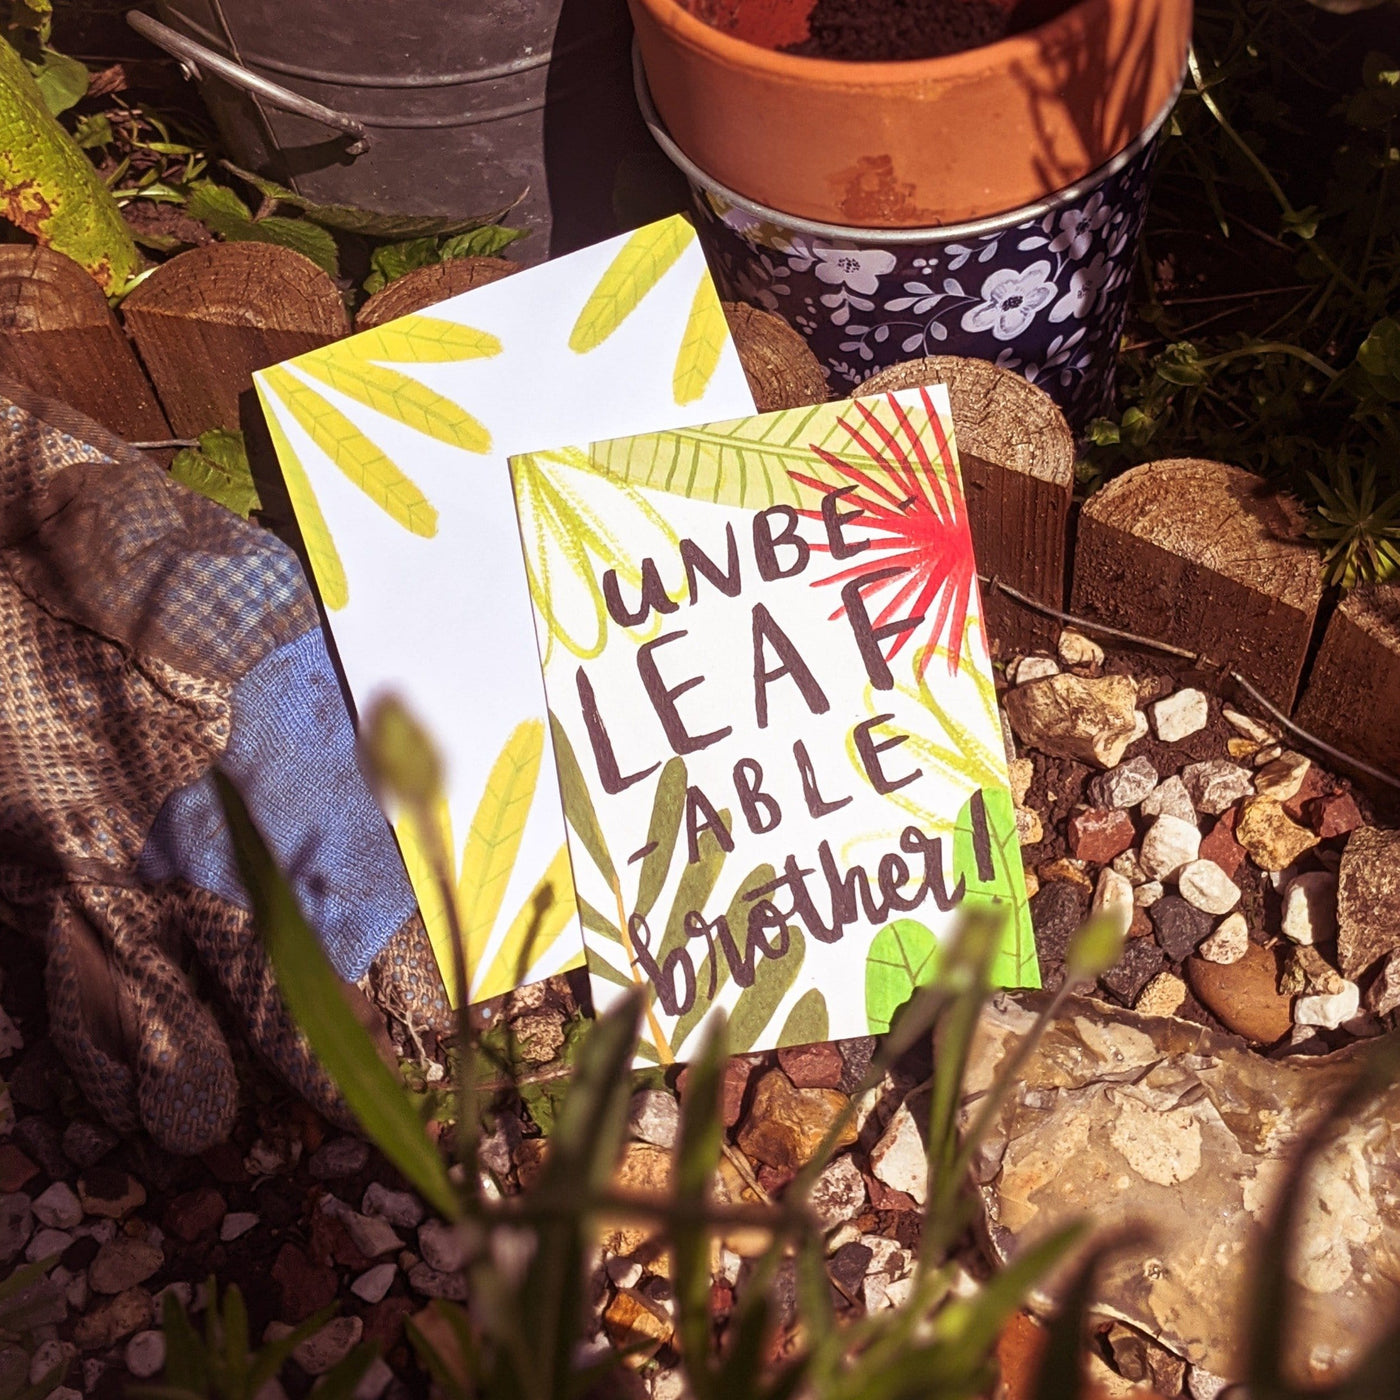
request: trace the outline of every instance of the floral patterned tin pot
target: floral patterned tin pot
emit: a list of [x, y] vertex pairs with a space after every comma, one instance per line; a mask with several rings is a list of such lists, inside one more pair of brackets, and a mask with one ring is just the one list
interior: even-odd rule
[[1134, 142], [1088, 177], [1031, 205], [972, 223], [920, 229], [855, 229], [800, 220], [754, 203], [714, 182], [682, 153], [659, 122], [639, 63], [635, 70], [639, 101], [653, 136], [690, 182], [701, 240], [722, 297], [773, 310], [803, 335], [822, 365], [834, 394], [844, 394], [878, 371], [899, 362], [937, 354], [977, 357], [1017, 371], [1054, 397], [1077, 435], [1106, 407], [1110, 393], [1159, 134], [1173, 103], [1169, 102]]

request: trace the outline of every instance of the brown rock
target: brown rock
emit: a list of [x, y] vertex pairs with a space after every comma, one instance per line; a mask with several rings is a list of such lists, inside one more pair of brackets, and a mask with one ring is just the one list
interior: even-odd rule
[[1094, 889], [1094, 882], [1080, 863], [1072, 859], [1062, 857], [1055, 860], [1043, 863], [1036, 868], [1040, 880], [1047, 883], [1057, 881], [1071, 883], [1090, 891]]
[[89, 1269], [89, 1282], [94, 1292], [116, 1296], [146, 1281], [162, 1267], [164, 1259], [162, 1250], [144, 1241], [120, 1236], [101, 1245]]
[[[726, 1063], [722, 1082], [721, 1093], [722, 1110], [725, 1126], [732, 1127], [737, 1123], [742, 1115], [742, 1107], [749, 1080], [758, 1062], [757, 1057], [735, 1056]], [[689, 1076], [688, 1066], [677, 1078], [677, 1089], [683, 1101]]]
[[1283, 802], [1286, 813], [1294, 820], [1309, 825], [1306, 810], [1310, 803], [1325, 795], [1329, 791], [1330, 780], [1324, 771], [1317, 764], [1309, 762], [1303, 772], [1302, 780], [1298, 790], [1294, 795]]
[[103, 1349], [134, 1333], [151, 1327], [155, 1317], [152, 1295], [143, 1288], [133, 1287], [110, 1298], [104, 1299], [76, 1322], [72, 1339], [83, 1350]]
[[1130, 677], [1116, 675], [1087, 679], [1064, 673], [1015, 687], [1003, 698], [1006, 712], [1016, 736], [1027, 746], [1054, 756], [1072, 759], [1107, 769], [1116, 765], [1134, 736], [1137, 689]]
[[529, 1190], [536, 1182], [542, 1170], [547, 1152], [547, 1138], [524, 1138], [518, 1145], [515, 1152], [515, 1162], [517, 1174], [522, 1189]]
[[1226, 810], [1202, 840], [1200, 847], [1200, 858], [1213, 861], [1233, 880], [1247, 854], [1234, 835], [1240, 812], [1239, 806], [1234, 806]]
[[793, 1085], [798, 1088], [819, 1088], [834, 1089], [838, 1087], [843, 1076], [844, 1066], [840, 1052], [834, 1043], [824, 1042], [803, 1046], [779, 1049], [778, 1054], [779, 1063]]
[[1287, 816], [1279, 802], [1266, 797], [1255, 797], [1244, 802], [1235, 830], [1235, 838], [1254, 862], [1264, 870], [1277, 872], [1286, 868], [1317, 843], [1318, 838], [1310, 831], [1294, 822]]
[[[416, 1305], [414, 1300], [406, 1296], [396, 1295], [384, 1298], [364, 1312], [364, 1340], [379, 1342], [382, 1354], [389, 1352], [403, 1337], [405, 1319], [414, 1312]], [[431, 1307], [424, 1310], [438, 1315], [436, 1309]]]
[[336, 1300], [338, 1292], [338, 1277], [332, 1268], [314, 1264], [297, 1245], [287, 1243], [282, 1246], [273, 1264], [271, 1276], [281, 1289], [280, 1317], [283, 1321], [295, 1324]]
[[147, 1198], [144, 1185], [125, 1172], [96, 1167], [79, 1180], [76, 1192], [86, 1213], [120, 1220], [145, 1203]]
[[634, 1289], [619, 1289], [603, 1314], [605, 1330], [617, 1348], [629, 1350], [628, 1363], [634, 1367], [644, 1364], [673, 1334], [672, 1324], [664, 1309]]
[[1364, 824], [1364, 819], [1351, 795], [1346, 793], [1336, 793], [1312, 799], [1305, 807], [1305, 819], [1320, 838], [1324, 840], [1351, 833]]
[[1231, 964], [1212, 963], [1198, 956], [1189, 957], [1185, 965], [1188, 982], [1196, 997], [1226, 1027], [1256, 1044], [1271, 1044], [1287, 1034], [1291, 1027], [1291, 998], [1278, 990], [1280, 970], [1276, 953], [1251, 942], [1244, 957]]
[[[672, 1158], [669, 1151], [648, 1143], [632, 1142], [627, 1144], [623, 1156], [614, 1176], [613, 1186], [620, 1191], [647, 1196], [665, 1196], [670, 1193], [672, 1180]], [[630, 1220], [625, 1222], [604, 1222], [601, 1228], [600, 1243], [603, 1248], [617, 1254], [630, 1257], [655, 1245], [657, 1240], [657, 1227], [649, 1223]]]
[[1049, 1332], [1026, 1313], [1015, 1313], [1003, 1330], [996, 1347], [997, 1360], [1006, 1400], [1032, 1400], [1036, 1393], [1039, 1373], [1049, 1341]]
[[227, 1206], [223, 1196], [214, 1188], [205, 1186], [183, 1194], [171, 1201], [164, 1215], [164, 1229], [187, 1243], [192, 1243], [200, 1237], [217, 1229], [227, 1212]]
[[0, 1194], [10, 1194], [20, 1191], [38, 1172], [39, 1168], [17, 1147], [11, 1144], [4, 1144], [0, 1149]]
[[[828, 1129], [849, 1104], [848, 1096], [831, 1089], [796, 1089], [782, 1070], [768, 1071], [759, 1082], [749, 1114], [739, 1133], [738, 1142], [747, 1156], [782, 1171], [797, 1171], [811, 1160]], [[856, 1128], [851, 1120], [836, 1143], [837, 1150], [856, 1141]]]
[[1071, 851], [1075, 858], [1099, 864], [1106, 864], [1131, 847], [1136, 836], [1132, 819], [1126, 810], [1087, 809], [1072, 816], [1068, 824], [1068, 838]]
[[248, 1180], [248, 1172], [244, 1162], [244, 1153], [234, 1141], [230, 1140], [209, 1149], [201, 1155], [201, 1159], [216, 1180], [225, 1185], [242, 1184]]
[[1338, 881], [1338, 964], [1345, 977], [1354, 979], [1400, 943], [1400, 831], [1361, 827], [1351, 833], [1341, 860]]

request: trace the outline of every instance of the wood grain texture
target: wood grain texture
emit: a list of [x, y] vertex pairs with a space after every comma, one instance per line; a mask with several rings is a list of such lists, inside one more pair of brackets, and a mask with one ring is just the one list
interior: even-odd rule
[[830, 390], [820, 363], [802, 336], [777, 315], [744, 303], [723, 302], [723, 310], [758, 411], [762, 413], [823, 403], [830, 398]]
[[484, 284], [498, 280], [519, 270], [519, 265], [506, 259], [483, 256], [459, 258], [413, 270], [396, 279], [368, 298], [355, 317], [355, 330], [362, 331], [423, 309]]
[[190, 437], [213, 427], [239, 428], [239, 395], [251, 389], [252, 372], [316, 348], [348, 333], [349, 325], [341, 295], [326, 273], [300, 254], [277, 245], [250, 242], [208, 245], [190, 250], [158, 268], [124, 301], [123, 314], [176, 434]]
[[96, 282], [76, 263], [55, 251], [37, 246], [0, 246], [0, 376], [79, 410], [129, 442], [165, 439], [171, 434], [152, 387]]
[[1322, 594], [1322, 564], [1316, 548], [1306, 540], [1298, 513], [1261, 478], [1220, 462], [1182, 458], [1144, 464], [1120, 476], [1088, 500], [1081, 513], [1074, 567], [1073, 610], [1083, 615], [1202, 654], [1217, 664], [1241, 672], [1282, 709], [1291, 710]]
[[1329, 621], [1296, 715], [1298, 722], [1327, 741], [1400, 777], [1400, 584], [1360, 586], [1344, 598]]
[[[1064, 417], [1049, 396], [1014, 373], [980, 360], [942, 355], [899, 364], [872, 376], [854, 391], [858, 395], [938, 383], [947, 384], [978, 569], [1055, 608], [1064, 608], [1068, 550], [1068, 523], [1073, 487], [1074, 441]], [[1034, 646], [1053, 645], [1060, 625], [983, 587], [992, 655], [1007, 656]]]

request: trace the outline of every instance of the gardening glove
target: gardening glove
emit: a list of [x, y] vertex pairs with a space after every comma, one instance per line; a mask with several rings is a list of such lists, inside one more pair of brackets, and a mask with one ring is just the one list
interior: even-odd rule
[[296, 556], [269, 533], [177, 484], [158, 465], [75, 411], [0, 382], [0, 914], [43, 945], [51, 1034], [94, 1108], [120, 1132], [145, 1127], [166, 1150], [194, 1154], [228, 1137], [239, 1097], [230, 1048], [192, 979], [219, 992], [257, 1051], [319, 1111], [344, 1122], [344, 1105], [283, 1006], [251, 917], [211, 774], [216, 765], [235, 782], [364, 1021], [375, 1019], [364, 990], [417, 1034], [447, 1027], [449, 1007], [396, 845], [357, 767], [353, 732]]

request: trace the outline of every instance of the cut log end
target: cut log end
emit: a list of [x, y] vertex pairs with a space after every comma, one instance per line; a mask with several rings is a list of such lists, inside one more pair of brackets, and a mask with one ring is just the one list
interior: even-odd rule
[[801, 335], [775, 314], [743, 303], [725, 302], [723, 307], [736, 348], [759, 413], [823, 403], [830, 399], [830, 390], [819, 362]]
[[1072, 487], [1075, 455], [1074, 440], [1064, 416], [1050, 396], [1015, 373], [983, 360], [950, 356], [933, 356], [894, 365], [866, 379], [853, 393], [857, 396], [944, 383], [948, 388], [959, 452], [998, 464], [1007, 469], [1067, 490]]
[[1244, 675], [1285, 710], [1292, 705], [1322, 594], [1322, 564], [1316, 550], [1305, 538], [1295, 510], [1260, 478], [1233, 466], [1199, 459], [1171, 459], [1135, 467], [1091, 497], [1081, 513], [1074, 583], [1074, 610], [1125, 630], [1179, 646]]
[[410, 271], [376, 292], [364, 303], [356, 317], [355, 330], [362, 331], [376, 327], [394, 319], [413, 313], [479, 286], [498, 280], [519, 270], [519, 265], [506, 259], [481, 256], [458, 258]]
[[255, 242], [214, 243], [188, 250], [162, 265], [129, 295], [122, 309], [129, 320], [149, 314], [183, 317], [209, 324], [252, 327], [262, 331], [310, 332], [328, 341], [348, 334], [349, 324], [341, 294], [325, 271], [301, 254], [279, 245]]
[[110, 313], [104, 294], [91, 276], [77, 263], [53, 250], [38, 246], [11, 245], [0, 248], [0, 331], [35, 332], [101, 327], [110, 323]]

